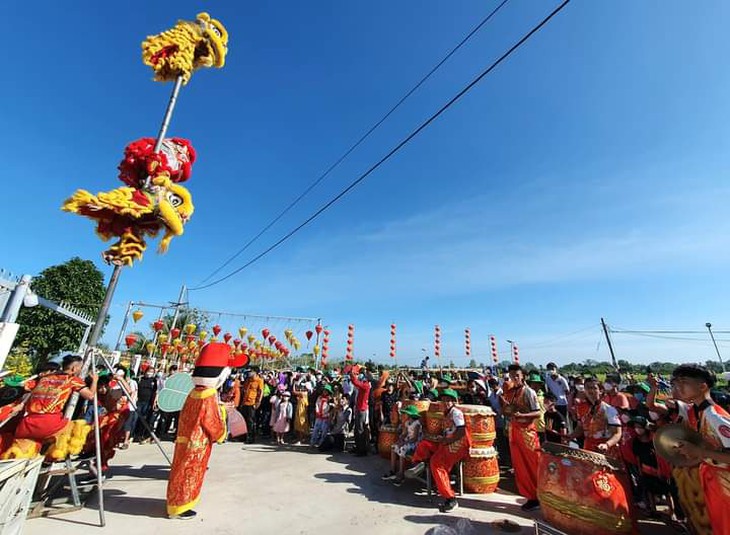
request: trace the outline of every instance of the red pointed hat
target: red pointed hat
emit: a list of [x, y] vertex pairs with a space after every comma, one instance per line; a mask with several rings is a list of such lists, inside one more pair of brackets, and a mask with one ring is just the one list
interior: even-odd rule
[[198, 358], [195, 363], [195, 367], [211, 367], [224, 368], [228, 366], [231, 358], [231, 347], [225, 343], [216, 343], [212, 342], [204, 346]]

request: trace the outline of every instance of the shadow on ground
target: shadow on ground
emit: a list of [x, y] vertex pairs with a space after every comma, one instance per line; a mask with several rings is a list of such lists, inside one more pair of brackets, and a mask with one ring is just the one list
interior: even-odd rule
[[[151, 518], [167, 518], [165, 498], [156, 498], [128, 496], [125, 492], [112, 489], [104, 490], [104, 511], [126, 515], [135, 516], [145, 516]], [[85, 507], [94, 510], [98, 510], [98, 501], [95, 493], [87, 501]]]
[[166, 480], [169, 478], [170, 466], [166, 464], [162, 465], [144, 465], [140, 467], [133, 467], [129, 465], [111, 465], [108, 479], [113, 479], [132, 478], [136, 480], [142, 479], [159, 480]]

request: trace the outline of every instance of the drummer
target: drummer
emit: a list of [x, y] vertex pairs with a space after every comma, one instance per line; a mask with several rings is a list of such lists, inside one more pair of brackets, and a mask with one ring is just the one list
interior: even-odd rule
[[445, 421], [448, 425], [444, 431], [443, 436], [424, 439], [419, 442], [411, 460], [417, 465], [405, 472], [405, 476], [409, 478], [417, 478], [426, 468], [425, 461], [429, 461], [430, 469], [439, 493], [445, 500], [440, 506], [441, 512], [450, 512], [458, 507], [458, 503], [455, 497], [455, 493], [450, 482], [450, 473], [454, 465], [468, 456], [471, 443], [471, 437], [467, 428], [463, 412], [456, 407], [458, 400], [458, 393], [449, 387], [440, 392], [440, 398], [443, 404]]
[[672, 374], [672, 384], [680, 399], [691, 404], [685, 423], [698, 431], [704, 440], [703, 444], [698, 445], [687, 442], [679, 442], [678, 451], [689, 459], [696, 459], [700, 463], [700, 478], [704, 494], [706, 506], [713, 533], [722, 534], [730, 533], [730, 457], [730, 415], [722, 408], [714, 403], [711, 397], [711, 390], [716, 381], [715, 375], [704, 367], [692, 364], [685, 364], [677, 367]]
[[540, 504], [537, 498], [537, 473], [539, 457], [540, 444], [535, 422], [541, 415], [536, 392], [525, 383], [525, 374], [519, 364], [511, 364], [508, 368], [511, 387], [506, 389], [500, 401], [503, 414], [509, 418], [509, 426], [508, 430], [509, 446], [518, 492], [528, 500], [520, 507], [525, 511], [530, 511], [538, 508]]
[[584, 439], [583, 449], [600, 453], [620, 459], [620, 452], [617, 446], [621, 439], [621, 422], [617, 410], [606, 402], [601, 400], [601, 391], [598, 379], [594, 377], [585, 379], [585, 389], [586, 403], [579, 405], [577, 411], [578, 425], [574, 432], [566, 436], [566, 440]]

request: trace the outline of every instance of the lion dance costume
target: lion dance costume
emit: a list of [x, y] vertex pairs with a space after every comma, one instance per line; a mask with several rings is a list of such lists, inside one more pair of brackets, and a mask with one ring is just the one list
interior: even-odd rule
[[188, 518], [195, 515], [193, 508], [198, 503], [203, 482], [214, 442], [222, 443], [226, 437], [226, 417], [224, 409], [218, 398], [217, 390], [229, 375], [231, 368], [240, 364], [231, 354], [231, 348], [228, 344], [212, 342], [204, 346], [196, 362], [192, 377], [196, 386], [188, 395], [181, 411], [173, 461], [167, 489], [167, 513], [172, 518]]
[[94, 195], [85, 190], [79, 190], [63, 203], [62, 210], [89, 217], [97, 222], [96, 233], [105, 241], [117, 236], [118, 241], [102, 254], [106, 262], [118, 265], [132, 265], [135, 260], [141, 260], [147, 246], [145, 236], [156, 237], [164, 228], [164, 235], [159, 245], [159, 251], [165, 253], [172, 238], [183, 234], [184, 226], [192, 215], [194, 209], [190, 192], [179, 184], [189, 179], [195, 159], [195, 152], [190, 142], [181, 138], [164, 139], [159, 153], [154, 153], [154, 138], [143, 138], [129, 144], [125, 149], [124, 158], [119, 166], [119, 177], [127, 186]]
[[179, 21], [174, 28], [153, 36], [148, 37], [142, 44], [143, 52], [143, 62], [154, 69], [156, 81], [173, 81], [180, 75], [184, 84], [188, 82], [194, 70], [204, 67], [213, 67], [222, 68], [225, 63], [228, 41], [228, 34], [224, 26], [217, 20], [212, 18], [206, 13], [197, 14], [196, 21]]

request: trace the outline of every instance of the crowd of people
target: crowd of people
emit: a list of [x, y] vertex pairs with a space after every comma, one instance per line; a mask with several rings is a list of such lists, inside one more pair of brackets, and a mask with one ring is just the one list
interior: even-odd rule
[[[618, 373], [599, 379], [594, 376], [563, 376], [554, 362], [544, 370], [525, 370], [516, 363], [501, 371], [491, 370], [452, 372], [427, 369], [390, 371], [348, 365], [343, 371], [307, 369], [276, 371], [251, 367], [233, 371], [218, 390], [221, 403], [228, 408], [228, 415], [241, 414], [242, 425], [227, 440], [257, 441], [270, 440], [278, 444], [306, 445], [324, 452], [344, 452], [348, 443], [352, 454], [365, 457], [375, 449], [382, 426], [396, 426], [397, 436], [384, 480], [400, 486], [406, 477], [417, 478], [428, 468], [443, 500], [439, 508], [446, 513], [458, 506], [450, 478], [451, 467], [468, 455], [471, 439], [461, 405], [480, 405], [492, 408], [496, 427], [495, 444], [503, 470], [513, 472], [517, 490], [526, 500], [522, 507], [526, 511], [539, 508], [537, 467], [541, 448], [545, 443], [558, 443], [594, 452], [621, 461], [630, 477], [634, 503], [648, 515], [657, 516], [663, 504], [671, 521], [703, 534], [702, 513], [682, 499], [682, 480], [694, 476], [704, 490], [704, 513], [715, 533], [730, 533], [730, 441], [730, 417], [724, 407], [727, 398], [716, 390], [716, 376], [700, 365], [679, 365], [670, 377], [663, 378], [651, 373], [641, 379]], [[161, 411], [156, 401], [168, 378], [179, 371], [173, 366], [163, 371], [144, 365], [135, 379], [122, 364], [111, 373], [90, 373], [84, 380], [78, 376], [82, 363], [80, 357], [69, 355], [60, 363], [45, 363], [33, 380], [19, 382], [5, 377], [0, 415], [3, 457], [11, 458], [28, 447], [24, 440], [38, 444], [38, 452], [74, 420], [82, 419], [93, 425], [92, 399], [98, 393], [103, 471], [117, 449], [127, 449], [131, 441], [148, 442], [152, 434], [174, 440], [180, 414]], [[682, 442], [677, 448], [680, 455], [697, 461], [699, 468], [693, 472], [673, 466], [656, 453], [652, 435], [664, 425], [680, 422], [702, 435], [702, 443]], [[445, 423], [440, 436], [426, 435], [421, 413], [405, 400], [441, 400]], [[88, 435], [79, 454], [91, 457], [94, 451], [93, 433]], [[66, 407], [75, 392], [81, 399], [73, 411]]]

